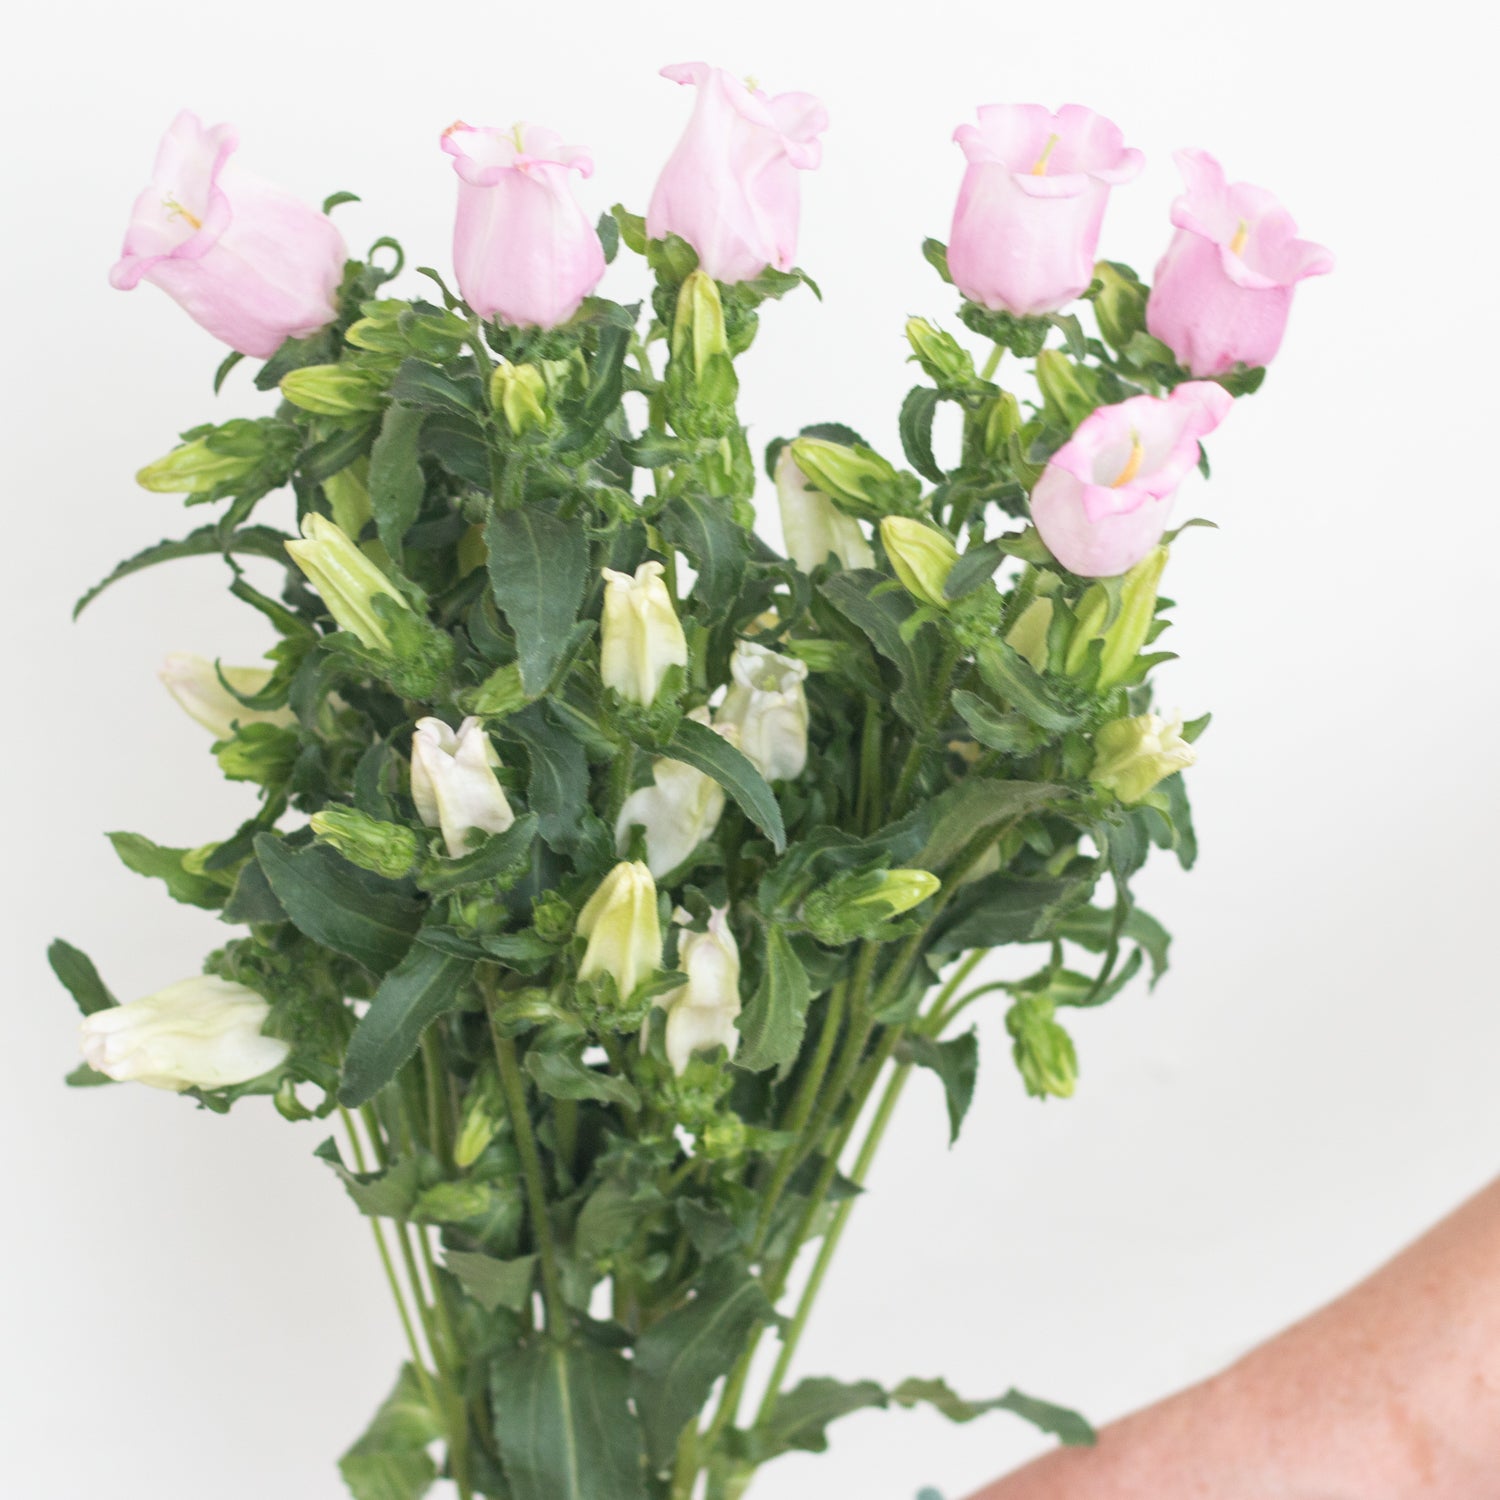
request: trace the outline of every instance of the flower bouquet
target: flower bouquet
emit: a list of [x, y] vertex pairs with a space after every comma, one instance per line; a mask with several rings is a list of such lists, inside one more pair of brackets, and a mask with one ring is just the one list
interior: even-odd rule
[[[818, 166], [825, 112], [810, 95], [769, 96], [720, 70], [693, 63], [664, 71], [696, 92], [693, 114], [641, 218], [619, 206], [593, 224], [573, 197], [589, 156], [546, 128], [450, 126], [441, 139], [459, 180], [452, 280], [425, 266], [426, 296], [389, 296], [403, 253], [390, 238], [351, 259], [326, 201], [319, 212], [241, 170], [235, 131], [180, 114], [135, 209], [114, 284], [155, 283], [229, 347], [214, 390], [248, 357], [274, 409], [192, 428], [138, 482], [210, 513], [188, 536], [147, 547], [89, 593], [175, 557], [216, 555], [271, 639], [263, 667], [173, 656], [165, 686], [209, 732], [220, 772], [259, 789], [258, 812], [228, 836], [188, 850], [115, 834], [123, 862], [234, 929], [197, 976], [121, 1005], [85, 954], [59, 939], [51, 962], [84, 1014], [80, 1086], [129, 1079], [182, 1093], [213, 1112], [264, 1097], [289, 1121], [337, 1121], [317, 1150], [370, 1223], [408, 1345], [393, 1391], [340, 1464], [360, 1500], [407, 1500], [450, 1478], [460, 1496], [508, 1500], [731, 1500], [778, 1453], [825, 1448], [831, 1422], [857, 1409], [928, 1403], [958, 1422], [1003, 1409], [1073, 1444], [1093, 1436], [1079, 1415], [1017, 1391], [962, 1397], [941, 1381], [790, 1380], [800, 1337], [893, 1111], [914, 1068], [936, 1075], [956, 1139], [976, 1085], [975, 1005], [1002, 1006], [1021, 1085], [1040, 1099], [1073, 1093], [1078, 1059], [1062, 1019], [1164, 969], [1168, 936], [1131, 898], [1131, 881], [1154, 846], [1191, 865], [1196, 847], [1183, 775], [1208, 719], [1161, 715], [1151, 704], [1174, 495], [1236, 398], [1255, 391], [1280, 342], [1295, 282], [1331, 267], [1272, 198], [1192, 151], [1154, 288], [1095, 253], [1107, 197], [1142, 166], [1112, 123], [1081, 107], [989, 106], [956, 133], [968, 162], [949, 241], [923, 247], [969, 338], [914, 317], [904, 330], [919, 376], [898, 414], [903, 466], [833, 420], [769, 445], [786, 556], [754, 531], [757, 466], [738, 413], [739, 370], [766, 304], [812, 283], [795, 265], [800, 174]], [[622, 250], [647, 262], [650, 305], [621, 305], [596, 290]], [[985, 955], [1014, 943], [1036, 955], [1025, 978], [983, 979]], [[264, 498], [291, 489], [298, 535], [255, 518]], [[941, 407], [955, 407], [955, 444], [934, 437]]]

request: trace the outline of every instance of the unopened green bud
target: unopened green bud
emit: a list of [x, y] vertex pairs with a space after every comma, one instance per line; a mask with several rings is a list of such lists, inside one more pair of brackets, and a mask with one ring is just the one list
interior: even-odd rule
[[830, 497], [842, 511], [863, 519], [877, 521], [900, 505], [895, 503], [903, 493], [921, 489], [878, 454], [861, 445], [847, 445], [823, 439], [803, 436], [791, 441], [792, 458], [814, 488]]
[[221, 741], [214, 747], [215, 757], [226, 779], [252, 782], [264, 786], [284, 780], [289, 774], [301, 748], [296, 730], [262, 722], [248, 722], [240, 725], [232, 737]]
[[709, 361], [715, 355], [729, 355], [722, 301], [717, 282], [700, 268], [688, 275], [679, 289], [671, 341], [672, 356], [680, 359], [691, 345], [693, 370], [701, 377], [707, 369]]
[[340, 417], [379, 411], [386, 401], [386, 378], [377, 371], [336, 364], [306, 366], [290, 372], [281, 379], [280, 388], [285, 398], [301, 409], [317, 414]]
[[1091, 377], [1059, 350], [1045, 349], [1036, 358], [1036, 377], [1050, 415], [1072, 430], [1100, 404]]
[[701, 1139], [705, 1155], [714, 1160], [727, 1160], [736, 1158], [743, 1154], [747, 1141], [747, 1130], [743, 1121], [737, 1114], [717, 1116], [705, 1129]]
[[1169, 554], [1167, 547], [1160, 545], [1124, 575], [1120, 585], [1118, 612], [1108, 625], [1110, 594], [1102, 584], [1091, 585], [1080, 601], [1065, 658], [1064, 670], [1075, 677], [1083, 669], [1090, 645], [1096, 638], [1103, 642], [1097, 689], [1103, 692], [1125, 681], [1142, 647], [1147, 643], [1155, 616], [1158, 588]]
[[1145, 314], [1148, 290], [1127, 267], [1107, 261], [1099, 261], [1094, 268], [1094, 278], [1104, 284], [1094, 300], [1095, 314], [1101, 334], [1107, 343], [1118, 350], [1124, 349], [1136, 334], [1145, 331]]
[[302, 520], [302, 539], [285, 543], [287, 551], [318, 592], [340, 628], [355, 634], [368, 649], [390, 651], [390, 639], [372, 603], [374, 596], [384, 595], [403, 610], [410, 607], [388, 578], [337, 525], [315, 512], [309, 512]]
[[1018, 999], [1007, 1013], [1006, 1026], [1013, 1039], [1013, 1055], [1029, 1096], [1071, 1098], [1076, 1085], [1077, 1059], [1073, 1042], [1067, 1033], [1054, 1019], [1054, 1002], [1044, 995]]
[[900, 915], [912, 909], [936, 893], [941, 887], [941, 879], [923, 869], [901, 868], [885, 871], [878, 885], [867, 893], [855, 899], [855, 904], [868, 905], [882, 904], [888, 909], [888, 915]]
[[334, 522], [351, 537], [358, 537], [373, 514], [368, 484], [368, 457], [363, 457], [321, 482]]
[[1011, 440], [1019, 434], [1023, 425], [1018, 399], [1013, 393], [1003, 392], [983, 406], [982, 446], [986, 456], [999, 458], [1007, 455]]
[[950, 335], [938, 329], [925, 319], [914, 317], [907, 321], [905, 332], [915, 359], [933, 382], [943, 389], [961, 389], [973, 385], [977, 378], [971, 355]]
[[352, 807], [330, 805], [311, 815], [310, 825], [319, 842], [329, 845], [352, 864], [388, 879], [398, 879], [410, 872], [416, 861], [419, 848], [418, 836], [412, 829], [372, 817]]
[[231, 484], [254, 473], [266, 456], [266, 430], [260, 422], [247, 422], [243, 419], [230, 422], [184, 444], [136, 472], [135, 483], [157, 495], [194, 495], [220, 484]]
[[497, 1071], [492, 1067], [481, 1067], [469, 1085], [464, 1101], [463, 1112], [453, 1152], [455, 1165], [462, 1170], [472, 1166], [489, 1146], [506, 1117], [504, 1102]]
[[1095, 761], [1089, 776], [1095, 784], [1115, 794], [1122, 803], [1133, 804], [1145, 797], [1160, 781], [1196, 763], [1196, 753], [1184, 737], [1181, 715], [1168, 720], [1150, 711], [1140, 716], [1108, 722], [1097, 731], [1094, 740]]
[[502, 415], [512, 433], [518, 436], [533, 428], [546, 425], [548, 417], [546, 381], [541, 371], [533, 364], [516, 365], [501, 357], [491, 374], [489, 393], [491, 408]]
[[1050, 661], [1049, 634], [1055, 611], [1053, 601], [1047, 597], [1034, 598], [1005, 636], [1005, 641], [1038, 672], [1046, 671]]
[[467, 711], [484, 718], [499, 717], [516, 712], [530, 701], [522, 682], [520, 668], [517, 663], [510, 663], [494, 670], [483, 683], [469, 694], [464, 704]]
[[950, 604], [943, 591], [946, 581], [958, 559], [957, 549], [947, 535], [933, 526], [907, 517], [887, 516], [880, 523], [881, 540], [897, 576], [909, 592], [920, 601], [934, 608], [947, 610]]

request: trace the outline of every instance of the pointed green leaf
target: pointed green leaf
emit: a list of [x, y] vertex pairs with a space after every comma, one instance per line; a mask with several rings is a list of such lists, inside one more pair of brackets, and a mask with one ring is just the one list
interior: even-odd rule
[[940, 483], [946, 474], [935, 458], [932, 447], [932, 431], [934, 416], [941, 397], [937, 389], [926, 386], [917, 386], [910, 391], [903, 402], [899, 416], [899, 433], [903, 449], [909, 463], [924, 477], [935, 483]]
[[919, 868], [938, 873], [984, 833], [992, 829], [997, 834], [1018, 819], [1062, 800], [1067, 794], [1066, 789], [1052, 784], [970, 777], [934, 800], [936, 821], [928, 843], [914, 863]]
[[257, 861], [288, 918], [309, 938], [356, 959], [378, 974], [392, 968], [407, 951], [421, 918], [422, 904], [385, 888], [386, 883], [364, 874], [323, 844], [296, 851], [274, 834], [259, 834], [253, 842]]
[[522, 743], [531, 762], [526, 801], [537, 817], [539, 834], [550, 846], [563, 852], [576, 848], [588, 833], [589, 776], [586, 754], [581, 743], [554, 723], [540, 703], [505, 718], [500, 732]]
[[397, 563], [402, 559], [404, 537], [419, 515], [426, 485], [419, 459], [419, 444], [426, 411], [396, 402], [386, 410], [370, 454], [368, 482], [371, 507], [380, 539]]
[[523, 686], [532, 698], [542, 695], [568, 643], [588, 579], [590, 558], [582, 521], [566, 521], [533, 504], [516, 509], [494, 511], [485, 530], [492, 595], [515, 633]]
[[654, 1322], [636, 1343], [631, 1387], [653, 1469], [661, 1476], [670, 1471], [680, 1432], [702, 1409], [715, 1382], [728, 1372], [742, 1351], [752, 1330], [775, 1317], [774, 1310], [756, 1280], [741, 1263], [725, 1258], [707, 1269], [696, 1283], [691, 1300]]
[[257, 555], [285, 564], [289, 561], [284, 546], [290, 538], [284, 533], [266, 526], [248, 526], [222, 537], [219, 526], [211, 524], [198, 529], [181, 539], [164, 541], [147, 548], [121, 563], [107, 576], [83, 595], [74, 606], [74, 619], [104, 590], [125, 577], [161, 563], [181, 558], [211, 555]]
[[539, 1340], [524, 1349], [503, 1352], [492, 1361], [490, 1382], [496, 1440], [513, 1500], [646, 1500], [641, 1430], [630, 1409], [630, 1366], [619, 1352], [585, 1343], [561, 1344]]
[[718, 615], [739, 595], [749, 555], [749, 537], [734, 518], [727, 502], [691, 491], [670, 500], [656, 520], [662, 536], [687, 554], [698, 574], [691, 597], [706, 601]]
[[416, 1049], [423, 1031], [433, 1020], [460, 1003], [473, 968], [472, 962], [418, 943], [384, 979], [350, 1040], [342, 1071], [338, 1098], [347, 1108], [363, 1104], [391, 1080]]
[[977, 1078], [978, 1058], [977, 1030], [972, 1029], [963, 1035], [943, 1041], [923, 1036], [907, 1036], [898, 1046], [898, 1059], [928, 1069], [937, 1075], [943, 1087], [950, 1126], [950, 1145], [957, 1141], [964, 1118], [972, 1102]]
[[533, 812], [520, 817], [506, 832], [488, 837], [477, 849], [456, 859], [440, 859], [418, 877], [419, 887], [433, 896], [445, 895], [469, 886], [509, 875], [527, 861], [537, 833], [538, 819]]
[[736, 1023], [743, 1039], [733, 1061], [741, 1068], [757, 1071], [786, 1065], [797, 1056], [806, 1023], [806, 1012], [811, 999], [811, 987], [806, 971], [780, 926], [768, 927], [761, 983]]
[[55, 975], [72, 996], [80, 1011], [86, 1016], [114, 1007], [119, 1003], [102, 981], [93, 962], [79, 949], [60, 938], [54, 940], [47, 950], [48, 961]]
[[925, 696], [928, 688], [926, 647], [905, 638], [901, 627], [916, 608], [906, 591], [880, 588], [892, 582], [887, 575], [872, 569], [843, 570], [826, 579], [819, 587], [829, 602], [868, 638], [879, 654], [896, 665], [901, 684], [892, 697], [892, 706], [907, 723], [921, 726], [925, 719]]
[[628, 1080], [590, 1067], [570, 1053], [533, 1051], [526, 1056], [526, 1070], [541, 1091], [555, 1098], [619, 1104], [633, 1110], [640, 1107], [640, 1096]]
[[126, 832], [112, 832], [107, 835], [121, 861], [132, 871], [147, 877], [161, 879], [174, 900], [209, 910], [218, 910], [223, 907], [230, 893], [230, 885], [225, 881], [194, 873], [184, 867], [183, 858], [192, 850], [169, 848], [159, 845], [142, 835]]
[[537, 1256], [533, 1254], [507, 1260], [480, 1253], [448, 1250], [444, 1253], [445, 1263], [467, 1293], [489, 1313], [503, 1306], [517, 1312], [525, 1307], [532, 1294]]
[[668, 756], [692, 766], [717, 781], [771, 841], [778, 854], [785, 849], [785, 833], [780, 808], [774, 793], [755, 766], [734, 746], [708, 726], [686, 717], [681, 720], [667, 750]]
[[945, 1382], [939, 1379], [907, 1379], [890, 1392], [890, 1399], [901, 1406], [929, 1405], [953, 1422], [963, 1424], [991, 1411], [1004, 1410], [1019, 1416], [1041, 1430], [1057, 1436], [1067, 1446], [1091, 1446], [1097, 1437], [1090, 1424], [1076, 1412], [1026, 1395], [1013, 1388], [1000, 1397], [974, 1402], [958, 1397]]
[[805, 1379], [779, 1399], [770, 1424], [753, 1432], [756, 1456], [769, 1458], [786, 1451], [795, 1450], [820, 1453], [828, 1449], [827, 1425], [840, 1417], [864, 1409], [885, 1407], [888, 1399], [882, 1386], [872, 1381], [849, 1383], [826, 1377]]
[[445, 1434], [444, 1423], [428, 1404], [412, 1365], [403, 1365], [397, 1384], [378, 1410], [366, 1430], [339, 1461], [340, 1472], [356, 1500], [419, 1500], [437, 1479], [437, 1469], [425, 1447]]

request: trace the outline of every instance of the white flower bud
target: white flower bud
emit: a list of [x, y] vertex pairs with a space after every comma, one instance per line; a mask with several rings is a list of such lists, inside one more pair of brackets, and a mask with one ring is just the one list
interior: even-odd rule
[[429, 717], [417, 720], [411, 751], [411, 793], [424, 826], [441, 828], [449, 855], [456, 858], [469, 850], [471, 830], [502, 834], [514, 824], [514, 813], [494, 772], [500, 761], [479, 717], [465, 718], [456, 732], [440, 719]]
[[[661, 757], [652, 766], [653, 784], [636, 790], [626, 798], [616, 824], [617, 851], [623, 854], [628, 846], [632, 826], [639, 825], [644, 829], [648, 869], [658, 879], [681, 864], [716, 827], [726, 804], [725, 791], [715, 779], [683, 762]], [[708, 710], [696, 709], [688, 717], [707, 724]], [[733, 742], [738, 735], [731, 725], [718, 731]]]
[[1163, 779], [1195, 764], [1196, 753], [1182, 735], [1183, 721], [1180, 713], [1169, 721], [1150, 711], [1140, 716], [1112, 721], [1099, 728], [1094, 737], [1095, 760], [1090, 775], [1094, 783], [1113, 792], [1125, 804], [1137, 803]]
[[787, 554], [800, 570], [809, 574], [833, 553], [845, 569], [874, 567], [874, 552], [855, 519], [837, 509], [827, 495], [813, 488], [795, 460], [791, 443], [782, 448], [775, 467], [775, 481]]
[[287, 551], [318, 592], [340, 629], [354, 633], [368, 649], [390, 650], [390, 640], [371, 602], [376, 595], [383, 594], [401, 608], [411, 608], [389, 579], [345, 532], [317, 512], [309, 512], [302, 520], [302, 539], [285, 543]]
[[280, 1066], [291, 1051], [286, 1042], [260, 1034], [270, 1008], [261, 995], [242, 985], [207, 974], [182, 981], [141, 999], [87, 1015], [81, 1026], [81, 1050], [90, 1067], [118, 1081], [137, 1081], [163, 1090], [180, 1091], [193, 1087], [216, 1089], [250, 1081]]
[[750, 642], [739, 641], [731, 661], [732, 682], [715, 716], [715, 727], [721, 730], [731, 726], [738, 730], [740, 749], [768, 781], [796, 778], [805, 768], [807, 756], [808, 710], [803, 683], [809, 671], [806, 662], [783, 656]]
[[174, 652], [166, 657], [158, 675], [170, 695], [189, 716], [221, 740], [231, 738], [237, 725], [257, 723], [286, 727], [296, 724], [295, 716], [289, 708], [261, 710], [246, 707], [220, 682], [220, 674], [234, 691], [249, 698], [263, 690], [272, 676], [271, 670], [253, 667], [220, 666], [194, 653]]
[[628, 701], [648, 707], [654, 701], [669, 667], [686, 666], [688, 658], [686, 639], [663, 578], [664, 564], [654, 560], [641, 563], [633, 576], [607, 568], [602, 571], [607, 584], [603, 601], [600, 669], [603, 682]]
[[578, 973], [581, 981], [605, 973], [613, 975], [620, 998], [626, 1000], [643, 981], [661, 968], [662, 944], [655, 883], [647, 866], [639, 862], [620, 862], [606, 876], [577, 917], [577, 931], [589, 941]]
[[659, 1002], [667, 1012], [665, 1051], [675, 1074], [681, 1076], [694, 1052], [723, 1045], [732, 1056], [739, 1038], [735, 1021], [740, 1012], [740, 959], [736, 940], [727, 923], [727, 907], [712, 912], [707, 932], [685, 934], [680, 942], [678, 965], [689, 978], [686, 984], [662, 997]]

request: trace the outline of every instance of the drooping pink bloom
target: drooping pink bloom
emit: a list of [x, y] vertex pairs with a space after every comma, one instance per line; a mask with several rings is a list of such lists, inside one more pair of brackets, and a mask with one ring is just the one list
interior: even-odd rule
[[1199, 440], [1218, 426], [1234, 401], [1227, 391], [1213, 381], [1182, 383], [1165, 399], [1144, 395], [1093, 411], [1049, 461], [1030, 498], [1032, 518], [1043, 541], [1062, 565], [1082, 577], [1112, 577], [1126, 572], [1155, 548], [1165, 529], [1177, 488], [1199, 458]]
[[1196, 375], [1211, 376], [1227, 372], [1237, 364], [1264, 366], [1276, 355], [1282, 340], [1295, 286], [1303, 278], [1332, 271], [1333, 256], [1325, 247], [1297, 238], [1295, 221], [1271, 193], [1247, 183], [1228, 184], [1219, 161], [1203, 150], [1184, 150], [1175, 154], [1187, 188], [1173, 203], [1171, 218], [1177, 231], [1157, 267], [1146, 311], [1147, 330], [1171, 349], [1179, 361]]
[[797, 171], [815, 169], [821, 162], [820, 134], [828, 128], [827, 112], [821, 102], [807, 93], [785, 93], [772, 97], [722, 69], [698, 62], [663, 67], [662, 76], [698, 88], [694, 110], [685, 132], [658, 179], [648, 207], [645, 226], [651, 239], [676, 233], [693, 247], [705, 272], [722, 283], [752, 280], [769, 266], [789, 271], [795, 260], [800, 208]]
[[998, 104], [978, 108], [979, 125], [963, 124], [954, 132], [968, 162], [955, 211], [947, 254], [951, 278], [967, 298], [988, 308], [1026, 317], [1055, 311], [1084, 291], [1092, 280], [1097, 244], [1110, 188], [1134, 180], [1144, 164], [1141, 152], [1125, 146], [1118, 126], [1087, 108], [1065, 104], [1055, 115], [1040, 105]]
[[348, 257], [344, 240], [327, 215], [241, 169], [233, 157], [239, 142], [235, 128], [224, 123], [209, 128], [191, 111], [182, 111], [171, 124], [159, 148], [150, 184], [136, 200], [120, 258], [109, 273], [112, 286], [129, 291], [143, 279], [164, 289], [200, 325], [239, 352], [261, 359], [273, 354], [285, 338], [310, 335], [336, 317], [335, 295]]
[[508, 130], [455, 123], [442, 135], [442, 148], [451, 155], [460, 181], [453, 256], [460, 291], [470, 307], [484, 319], [497, 316], [510, 325], [552, 328], [570, 319], [601, 279], [607, 262], [597, 232], [573, 194], [570, 172], [591, 176], [594, 166], [586, 149], [566, 144], [560, 135], [543, 127], [519, 124]]

